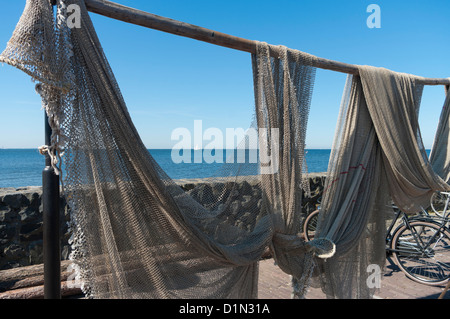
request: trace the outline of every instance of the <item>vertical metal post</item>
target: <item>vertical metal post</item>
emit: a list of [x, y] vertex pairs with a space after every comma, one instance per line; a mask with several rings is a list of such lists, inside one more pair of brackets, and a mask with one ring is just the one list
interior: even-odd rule
[[[45, 154], [45, 168], [42, 173], [43, 191], [42, 197], [43, 203], [43, 235], [44, 257], [44, 299], [61, 299], [61, 264], [60, 241], [60, 210], [59, 203], [60, 199], [59, 178], [52, 167], [50, 155]], [[48, 121], [48, 117], [45, 113], [45, 145], [51, 145], [51, 137], [52, 131]]]

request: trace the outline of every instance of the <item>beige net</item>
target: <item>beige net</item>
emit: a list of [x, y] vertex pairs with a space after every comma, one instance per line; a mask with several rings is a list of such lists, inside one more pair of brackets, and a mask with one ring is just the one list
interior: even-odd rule
[[390, 71], [383, 69], [371, 67], [361, 67], [360, 71], [365, 95], [370, 114], [376, 130], [379, 141], [383, 149], [386, 171], [389, 182], [390, 193], [397, 206], [407, 213], [415, 213], [429, 206], [431, 194], [436, 190], [448, 190], [449, 186], [433, 170], [427, 156], [422, 141], [419, 127], [418, 114], [423, 87], [420, 77]]
[[450, 182], [450, 120], [449, 122], [450, 114], [450, 91], [447, 89], [447, 94], [441, 113], [433, 145], [430, 156], [430, 162], [434, 170], [442, 179], [448, 183]]
[[[111, 69], [105, 57], [83, 0], [58, 1], [57, 21], [53, 22], [51, 5], [48, 0], [30, 0], [1, 60], [14, 65], [23, 64], [35, 80], [42, 81], [39, 85], [44, 105], [51, 116], [56, 144], [50, 148], [64, 153], [64, 180], [65, 192], [72, 210], [73, 256], [85, 294], [98, 298], [257, 298], [258, 262], [267, 248], [272, 247], [281, 265], [292, 273], [296, 272], [279, 241], [272, 241], [274, 234], [296, 235], [301, 223], [301, 205], [305, 131], [315, 69], [308, 65], [311, 56], [279, 47], [280, 59], [268, 58], [268, 44], [258, 46], [261, 53], [254, 57], [255, 71], [256, 112], [258, 122], [261, 165], [227, 164], [218, 172], [218, 176], [186, 192], [169, 178], [148, 152], [135, 129]], [[81, 8], [81, 28], [67, 28], [65, 9], [73, 3]], [[62, 53], [35, 53], [36, 49]], [[252, 171], [256, 176], [246, 176]], [[46, 61], [38, 63], [43, 56]], [[41, 30], [48, 30], [49, 36]]]
[[369, 66], [359, 66], [360, 76], [349, 76], [345, 90], [327, 177], [316, 235], [328, 239], [336, 245], [336, 253], [329, 259], [316, 261], [320, 271], [318, 277], [323, 290], [331, 298], [371, 298], [379, 286], [369, 280], [370, 268], [382, 270], [385, 262], [385, 249], [386, 221], [390, 216], [391, 211], [390, 206], [391, 198], [402, 211], [409, 213], [418, 213], [422, 207], [428, 207], [432, 193], [436, 190], [448, 190], [450, 187], [432, 170], [423, 147], [418, 122], [418, 114], [423, 86], [418, 77]]
[[[35, 80], [53, 129], [52, 144], [48, 146], [57, 167], [57, 155], [64, 153], [64, 189], [72, 214], [72, 257], [84, 292], [93, 298], [257, 298], [258, 262], [268, 247], [282, 270], [292, 275], [296, 297], [303, 297], [315, 264], [323, 288], [330, 297], [370, 297], [374, 292], [365, 282], [367, 264], [384, 264], [384, 205], [387, 200], [387, 180], [394, 200], [401, 208], [410, 211], [417, 207], [436, 189], [447, 189], [448, 185], [435, 176], [422, 152], [417, 122], [420, 88], [414, 78], [367, 67], [360, 67], [361, 77], [350, 78], [345, 93], [327, 180], [317, 238], [307, 244], [299, 234], [304, 218], [301, 207], [302, 197], [309, 192], [304, 177], [306, 167], [304, 152], [307, 121], [315, 76], [314, 57], [285, 47], [257, 43], [257, 54], [252, 55], [254, 79], [256, 125], [259, 149], [258, 162], [242, 164], [231, 161], [217, 172], [217, 176], [186, 191], [169, 178], [145, 148], [133, 124], [115, 78], [104, 54], [83, 0], [59, 0], [56, 20], [49, 0], [28, 0], [24, 13], [0, 60], [24, 70]], [[66, 8], [76, 4], [81, 10], [81, 28], [68, 28]]]

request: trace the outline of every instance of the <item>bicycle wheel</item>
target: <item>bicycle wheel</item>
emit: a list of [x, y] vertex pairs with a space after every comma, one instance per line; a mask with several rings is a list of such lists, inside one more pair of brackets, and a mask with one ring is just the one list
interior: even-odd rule
[[443, 217], [443, 213], [445, 206], [446, 201], [447, 199], [447, 195], [445, 195], [438, 191], [434, 192], [431, 198], [431, 207], [434, 212], [440, 217]]
[[395, 231], [392, 242], [394, 260], [401, 270], [411, 279], [417, 282], [429, 285], [440, 285], [446, 283], [450, 276], [450, 235], [447, 229], [441, 229], [433, 223], [418, 221], [414, 221], [409, 223], [410, 227], [404, 225], [400, 227]]
[[306, 241], [309, 241], [313, 239], [316, 230], [319, 212], [319, 210], [316, 210], [309, 214], [304, 223], [303, 228], [304, 234]]

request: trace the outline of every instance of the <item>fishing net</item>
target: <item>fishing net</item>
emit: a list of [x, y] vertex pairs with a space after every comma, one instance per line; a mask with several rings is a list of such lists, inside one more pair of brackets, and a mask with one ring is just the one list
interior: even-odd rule
[[[435, 177], [419, 146], [420, 136], [416, 122], [420, 87], [413, 78], [361, 66], [361, 77], [349, 77], [330, 164], [318, 231], [314, 240], [306, 243], [299, 233], [305, 217], [301, 208], [302, 199], [309, 191], [305, 180], [306, 166], [304, 152], [307, 122], [315, 77], [314, 56], [302, 52], [258, 42], [252, 56], [255, 100], [255, 133], [244, 140], [242, 148], [249, 152], [248, 139], [255, 138], [258, 146], [257, 161], [251, 162], [227, 161], [214, 177], [183, 189], [164, 172], [143, 144], [127, 110], [126, 105], [82, 0], [58, 0], [56, 18], [49, 0], [28, 0], [22, 17], [0, 60], [27, 72], [35, 80], [53, 130], [51, 145], [46, 146], [55, 167], [60, 172], [60, 155], [64, 155], [63, 178], [65, 195], [71, 208], [72, 259], [85, 295], [95, 298], [257, 298], [258, 262], [268, 247], [279, 268], [293, 276], [294, 297], [304, 297], [311, 276], [317, 278], [329, 297], [370, 297], [373, 293], [363, 278], [367, 278], [365, 266], [374, 263], [382, 266], [384, 217], [381, 211], [387, 195], [387, 183], [393, 198], [401, 208], [412, 210], [431, 194], [430, 190], [444, 187], [442, 180]], [[67, 10], [72, 4], [79, 8], [80, 27], [69, 27]]]
[[381, 285], [371, 275], [374, 268], [381, 272], [385, 261], [385, 250], [386, 222], [392, 215], [391, 200], [405, 213], [416, 213], [429, 205], [431, 196], [435, 190], [448, 190], [449, 186], [432, 170], [422, 143], [418, 120], [418, 115], [423, 87], [419, 77], [390, 71], [386, 69], [367, 66], [359, 66], [359, 76], [349, 76], [346, 84], [326, 181], [316, 234], [316, 236], [328, 239], [336, 245], [336, 253], [326, 261], [317, 260], [316, 265], [320, 271], [316, 278], [328, 296], [336, 298], [370, 298]]
[[376, 291], [376, 285], [367, 285], [368, 274], [367, 269], [368, 265], [377, 265], [381, 271], [383, 267], [385, 258], [385, 222], [388, 196], [382, 169], [381, 150], [377, 140], [376, 133], [370, 118], [362, 89], [361, 80], [359, 76], [348, 76], [345, 88], [329, 165], [316, 232], [316, 236], [327, 238], [336, 244], [336, 254], [324, 261], [317, 259], [316, 264], [321, 273], [316, 283], [319, 282], [327, 296], [335, 298], [371, 298]]
[[[54, 153], [64, 153], [64, 190], [72, 211], [72, 256], [86, 295], [97, 298], [253, 298], [257, 297], [258, 261], [269, 246], [284, 269], [296, 272], [278, 241], [273, 241], [274, 233], [296, 234], [301, 224], [301, 205], [304, 164], [304, 138], [315, 71], [310, 65], [311, 56], [279, 47], [280, 59], [269, 58], [267, 44], [259, 44], [260, 53], [254, 58], [257, 128], [260, 161], [250, 165], [235, 163], [224, 164], [217, 176], [186, 191], [169, 178], [148, 152], [135, 129], [116, 81], [102, 49], [83, 1], [59, 1], [55, 23], [51, 6], [48, 0], [29, 0], [22, 18], [1, 60], [26, 70], [36, 80], [54, 130], [55, 142], [48, 150]], [[67, 6], [77, 4], [81, 11], [81, 28], [67, 28]], [[246, 176], [250, 170], [255, 176]]]
[[447, 94], [441, 113], [433, 145], [430, 156], [430, 161], [434, 171], [440, 176], [448, 183], [450, 182], [450, 124], [449, 120], [450, 114], [450, 93], [447, 89]]

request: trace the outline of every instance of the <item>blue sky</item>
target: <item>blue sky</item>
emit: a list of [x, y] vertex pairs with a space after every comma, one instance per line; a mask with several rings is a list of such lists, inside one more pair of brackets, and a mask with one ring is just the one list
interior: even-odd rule
[[[283, 45], [329, 59], [355, 64], [364, 64], [383, 67], [396, 71], [431, 77], [450, 77], [450, 43], [448, 36], [448, 16], [450, 12], [450, 1], [446, 0], [370, 0], [323, 1], [305, 0], [259, 1], [247, 0], [208, 1], [200, 0], [116, 0], [116, 2], [156, 14], [245, 38]], [[194, 120], [203, 120], [203, 128], [247, 128], [251, 124], [254, 107], [253, 86], [250, 54], [160, 32], [91, 14], [105, 52], [114, 71], [134, 122], [147, 148], [170, 148], [178, 142], [170, 140], [173, 129], [184, 127], [193, 131]], [[39, 97], [34, 91], [34, 85], [26, 74], [4, 64], [0, 69], [0, 148], [36, 148], [43, 144], [43, 115]], [[311, 108], [307, 136], [307, 148], [331, 148], [346, 74], [318, 69]], [[427, 86], [424, 91], [420, 116], [420, 121], [425, 147], [431, 148], [445, 94], [442, 86]], [[0, 16], [0, 51], [5, 47], [24, 8], [25, 0], [3, 1]], [[371, 2], [381, 7], [381, 29], [368, 29], [366, 22], [369, 14], [365, 11]]]

